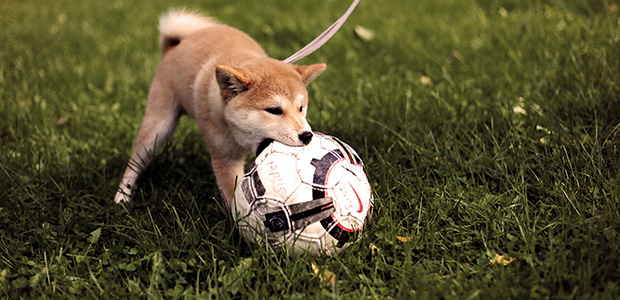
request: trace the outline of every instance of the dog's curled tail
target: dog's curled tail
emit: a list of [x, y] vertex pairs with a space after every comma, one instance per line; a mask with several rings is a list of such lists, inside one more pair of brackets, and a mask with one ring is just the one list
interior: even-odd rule
[[172, 47], [178, 45], [182, 39], [196, 31], [205, 28], [219, 24], [216, 20], [202, 15], [198, 13], [184, 9], [176, 10], [173, 9], [159, 17], [159, 24], [158, 28], [160, 33], [159, 39], [159, 43], [162, 54]]

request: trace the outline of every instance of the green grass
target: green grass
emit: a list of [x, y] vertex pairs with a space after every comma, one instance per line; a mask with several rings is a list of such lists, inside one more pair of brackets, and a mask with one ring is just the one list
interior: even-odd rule
[[[365, 161], [377, 201], [369, 229], [361, 240], [336, 257], [286, 257], [281, 250], [251, 248], [240, 236], [222, 204], [209, 163], [209, 155], [193, 121], [183, 118], [172, 143], [162, 151], [141, 179], [133, 205], [114, 205], [112, 199], [140, 124], [148, 90], [158, 62], [156, 17], [171, 7], [187, 6], [209, 12], [222, 21], [248, 32], [275, 58], [284, 59], [320, 33], [347, 8], [349, 1], [195, 1], [54, 1], [30, 0], [0, 2], [0, 298], [181, 298], [421, 298], [478, 299], [513, 298], [617, 298], [620, 294], [620, 15], [617, 0], [477, 0], [363, 1], [341, 31], [324, 47], [300, 63], [327, 62], [329, 69], [310, 86], [309, 120], [314, 129], [334, 135], [355, 147]], [[360, 25], [375, 32], [371, 39], [361, 39], [354, 31]], [[335, 275], [331, 284], [313, 271], [312, 265]], [[489, 263], [499, 254], [515, 259], [508, 265]]]

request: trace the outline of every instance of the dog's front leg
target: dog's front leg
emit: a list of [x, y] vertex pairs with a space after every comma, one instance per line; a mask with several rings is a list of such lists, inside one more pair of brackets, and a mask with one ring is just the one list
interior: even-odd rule
[[218, 186], [221, 191], [224, 195], [226, 203], [228, 209], [232, 208], [232, 203], [237, 182], [239, 182], [244, 174], [244, 165], [246, 154], [241, 157], [212, 157], [212, 167], [215, 174]]
[[141, 125], [132, 155], [117, 191], [114, 200], [117, 203], [130, 201], [131, 197], [132, 187], [136, 182], [138, 178], [143, 171], [152, 161], [153, 157], [170, 138], [173, 134], [181, 114], [178, 104], [174, 100], [172, 94], [167, 90], [162, 88], [156, 83], [154, 83], [149, 94], [145, 115]]

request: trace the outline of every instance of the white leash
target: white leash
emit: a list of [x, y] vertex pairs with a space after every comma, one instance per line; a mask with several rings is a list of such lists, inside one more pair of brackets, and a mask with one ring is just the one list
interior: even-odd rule
[[285, 63], [294, 63], [304, 58], [309, 55], [315, 51], [323, 45], [337, 32], [347, 19], [356, 7], [361, 0], [354, 0], [346, 12], [321, 34], [307, 45], [289, 57], [284, 60]]

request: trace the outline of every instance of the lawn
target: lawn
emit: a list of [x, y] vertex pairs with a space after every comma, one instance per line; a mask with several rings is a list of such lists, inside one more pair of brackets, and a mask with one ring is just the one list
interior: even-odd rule
[[340, 16], [351, 2], [342, 0], [78, 1], [0, 1], [0, 280], [0, 298], [191, 298], [476, 299], [518, 298], [618, 299], [620, 292], [620, 2], [616, 0], [467, 0], [363, 1], [335, 37], [300, 64], [327, 63], [329, 69], [309, 86], [310, 100], [308, 118], [314, 130], [334, 135], [353, 146], [364, 160], [375, 195], [375, 209], [363, 238], [339, 255], [288, 257], [282, 249], [254, 247], [243, 241], [218, 192], [207, 151], [194, 122], [184, 117], [174, 137], [140, 179], [132, 204], [114, 205], [113, 197], [131, 150], [145, 107], [148, 90], [160, 57], [157, 45], [157, 17], [171, 7], [187, 7], [202, 10], [254, 37], [273, 58], [284, 59], [306, 44]]

